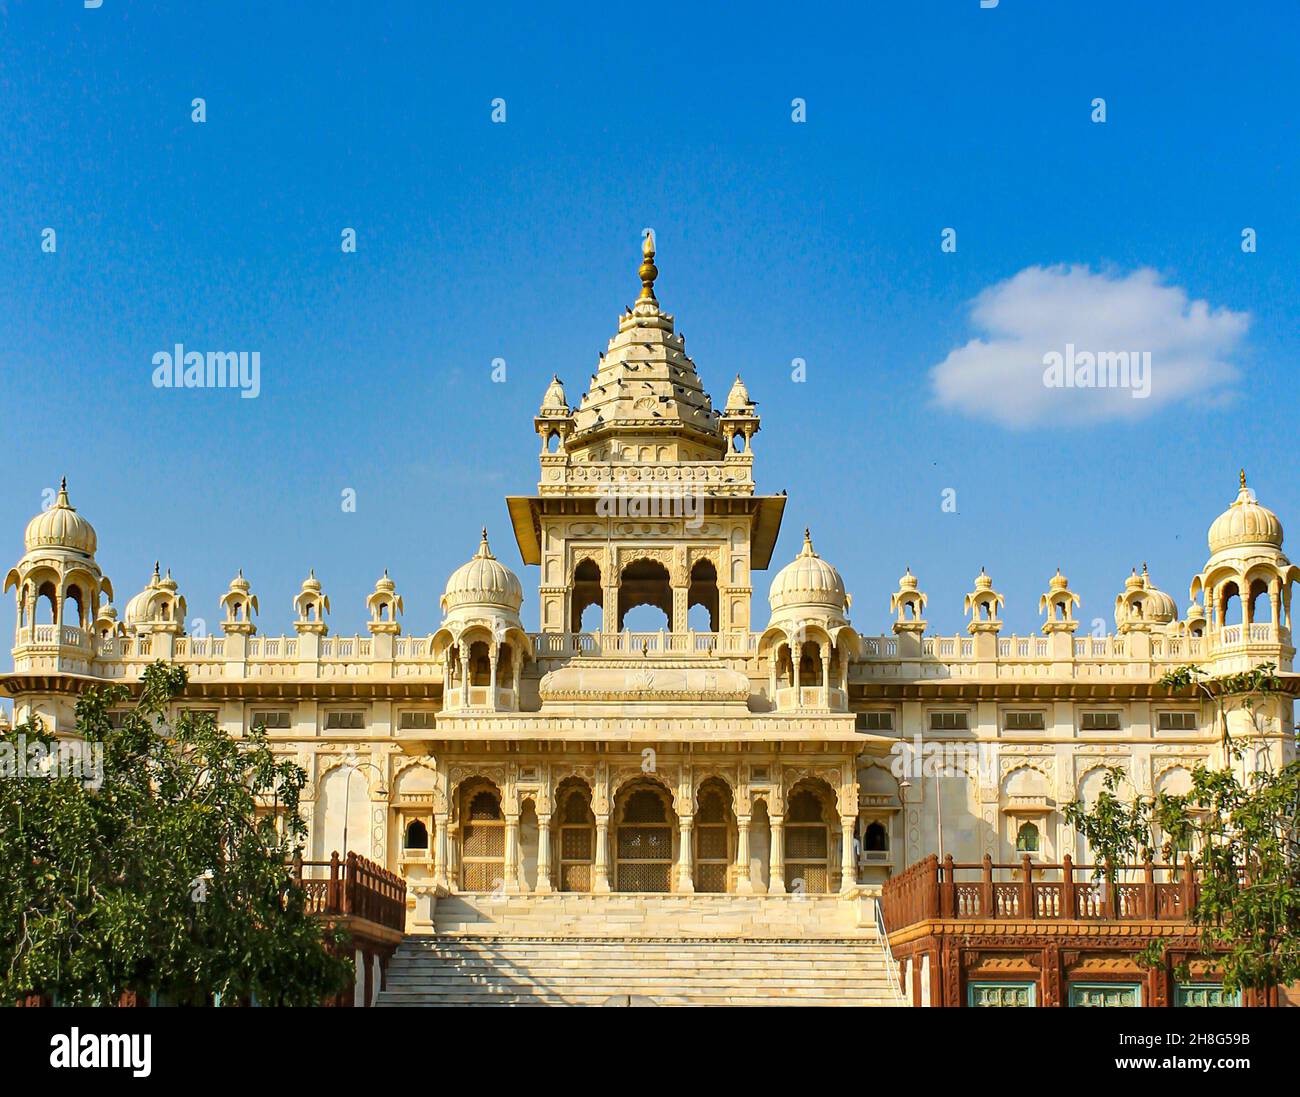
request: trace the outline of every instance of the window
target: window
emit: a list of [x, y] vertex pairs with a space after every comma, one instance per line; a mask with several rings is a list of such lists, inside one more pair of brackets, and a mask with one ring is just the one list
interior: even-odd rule
[[403, 711], [400, 716], [400, 728], [404, 730], [427, 730], [435, 727], [435, 713], [427, 711]]
[[1010, 711], [1005, 714], [1005, 729], [1009, 731], [1042, 731], [1045, 727], [1044, 712], [1035, 710], [1028, 711]]
[[1119, 731], [1121, 727], [1120, 720], [1120, 713], [1113, 711], [1082, 712], [1081, 721], [1081, 730], [1088, 731]]
[[1198, 723], [1197, 714], [1193, 712], [1163, 711], [1158, 714], [1158, 731], [1196, 731]]
[[857, 729], [861, 731], [875, 732], [884, 731], [892, 731], [894, 726], [892, 711], [877, 710], [859, 713], [857, 717]]
[[1040, 849], [1040, 833], [1036, 824], [1032, 822], [1024, 822], [1018, 829], [1016, 839], [1016, 849], [1018, 853], [1037, 853]]
[[871, 822], [866, 828], [863, 837], [863, 850], [867, 853], [887, 853], [889, 849], [889, 836], [887, 827], [879, 820]]
[[404, 849], [409, 850], [427, 850], [429, 844], [427, 826], [420, 820], [416, 819], [411, 821], [406, 828], [404, 842]]
[[260, 725], [272, 730], [278, 729], [282, 730], [291, 728], [291, 713], [286, 710], [277, 710], [273, 711], [254, 711], [251, 715], [251, 725], [256, 726]]
[[1074, 1007], [1140, 1007], [1142, 1003], [1141, 985], [1136, 983], [1120, 983], [1071, 983], [1069, 987], [1069, 1006]]
[[955, 712], [930, 712], [930, 730], [969, 730], [968, 714], [962, 710]]
[[326, 714], [326, 730], [362, 730], [365, 726], [365, 713], [361, 711], [333, 711]]
[[1175, 1007], [1238, 1007], [1242, 1005], [1240, 991], [1226, 993], [1221, 984], [1215, 983], [1176, 984], [1174, 1003]]
[[967, 984], [967, 1005], [971, 1007], [1034, 1007], [1036, 1003], [1036, 984], [1032, 982], [972, 982]]
[[119, 729], [123, 727], [127, 714], [126, 710], [112, 710], [107, 715], [108, 722], [112, 728]]

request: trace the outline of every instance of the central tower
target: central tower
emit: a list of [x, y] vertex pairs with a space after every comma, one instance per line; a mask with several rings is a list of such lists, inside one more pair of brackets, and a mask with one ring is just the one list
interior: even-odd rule
[[665, 613], [671, 634], [686, 634], [689, 607], [701, 604], [709, 613], [710, 630], [730, 646], [750, 631], [751, 572], [768, 566], [784, 510], [785, 496], [758, 496], [754, 489], [752, 440], [761, 422], [738, 373], [722, 413], [715, 410], [669, 314], [661, 311], [653, 286], [658, 275], [653, 234], [646, 232], [640, 269], [641, 290], [634, 307], [626, 309], [579, 405], [571, 409], [558, 376], [550, 383], [534, 423], [541, 442], [541, 476], [537, 496], [507, 499], [523, 561], [540, 566], [540, 630], [549, 633], [580, 633], [583, 610], [600, 605], [602, 633], [622, 632], [626, 613], [638, 605], [654, 605]]

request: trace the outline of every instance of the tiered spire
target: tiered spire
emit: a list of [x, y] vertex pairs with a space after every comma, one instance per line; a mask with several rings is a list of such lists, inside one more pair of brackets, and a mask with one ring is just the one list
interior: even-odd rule
[[694, 363], [685, 355], [683, 338], [674, 332], [674, 317], [661, 311], [653, 286], [659, 272], [654, 262], [656, 252], [653, 234], [646, 233], [639, 272], [642, 287], [635, 306], [621, 316], [617, 335], [611, 340], [585, 395], [573, 412], [574, 430], [567, 444], [570, 453], [585, 451], [590, 460], [609, 461], [625, 459], [644, 460], [647, 451], [654, 460], [715, 460], [724, 456], [725, 442], [711, 399], [702, 386]]

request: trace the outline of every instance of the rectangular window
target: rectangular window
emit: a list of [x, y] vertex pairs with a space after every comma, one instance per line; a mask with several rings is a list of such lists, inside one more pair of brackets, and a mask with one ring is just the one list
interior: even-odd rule
[[1070, 983], [1069, 988], [1069, 1006], [1074, 1007], [1140, 1007], [1142, 1003], [1141, 985], [1137, 983], [1120, 983]]
[[400, 728], [404, 730], [427, 730], [435, 726], [435, 713], [426, 711], [406, 711], [401, 713], [400, 722]]
[[1032, 982], [972, 982], [967, 984], [967, 1005], [971, 1007], [1034, 1007], [1036, 1003], [1036, 984]]
[[260, 725], [270, 730], [287, 729], [291, 728], [291, 713], [287, 710], [266, 710], [264, 711], [254, 711], [251, 716], [251, 725], [256, 726]]
[[1176, 984], [1174, 1006], [1179, 1007], [1241, 1007], [1241, 991], [1226, 993], [1221, 984], [1207, 983]]
[[878, 710], [858, 713], [857, 718], [857, 728], [861, 731], [877, 732], [882, 731], [892, 731], [894, 726], [892, 711]]
[[109, 712], [106, 716], [111, 727], [118, 729], [123, 728], [127, 713], [123, 710], [115, 710]]
[[365, 713], [361, 711], [333, 711], [326, 714], [326, 730], [363, 730], [365, 726]]
[[968, 714], [964, 711], [946, 712], [937, 712], [930, 712], [930, 728], [935, 731], [942, 730], [969, 730]]
[[1163, 711], [1158, 714], [1158, 731], [1196, 731], [1198, 723], [1197, 714], [1192, 712]]
[[1005, 730], [1012, 731], [1042, 731], [1045, 727], [1044, 715], [1042, 711], [1030, 710], [1028, 711], [1010, 711], [1005, 714]]
[[1085, 731], [1119, 731], [1121, 727], [1120, 712], [1106, 711], [1098, 712], [1083, 712], [1081, 718], [1081, 729]]

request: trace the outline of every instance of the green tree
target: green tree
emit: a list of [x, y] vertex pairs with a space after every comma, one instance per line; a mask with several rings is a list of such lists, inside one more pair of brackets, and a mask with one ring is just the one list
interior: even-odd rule
[[[1263, 664], [1249, 671], [1212, 678], [1194, 664], [1177, 668], [1165, 674], [1161, 684], [1172, 691], [1196, 690], [1214, 707], [1228, 762], [1220, 768], [1197, 765], [1192, 774], [1192, 788], [1185, 794], [1125, 799], [1118, 795], [1123, 774], [1117, 767], [1110, 770], [1094, 805], [1076, 801], [1064, 807], [1065, 820], [1087, 838], [1107, 866], [1098, 870], [1112, 888], [1117, 865], [1159, 855], [1170, 862], [1189, 849], [1200, 887], [1191, 920], [1200, 933], [1201, 953], [1220, 964], [1226, 989], [1265, 991], [1300, 979], [1300, 856], [1297, 812], [1300, 807], [1300, 760], [1247, 773], [1245, 746], [1230, 734], [1227, 714], [1233, 702], [1261, 732], [1260, 699], [1283, 694], [1275, 664]], [[1144, 952], [1144, 962], [1163, 963], [1164, 948], [1158, 942]]]
[[[176, 1003], [314, 1004], [351, 986], [353, 973], [340, 935], [331, 939], [321, 921], [306, 911], [302, 890], [294, 886], [287, 863], [306, 836], [298, 802], [306, 777], [300, 766], [275, 758], [260, 727], [239, 740], [222, 733], [210, 714], [182, 711], [169, 721], [168, 712], [187, 684], [184, 669], [157, 662], [145, 671], [138, 701], [122, 710], [130, 695], [123, 686], [91, 689], [77, 701], [77, 736], [89, 752], [102, 748], [102, 773], [92, 782], [61, 767], [46, 777], [25, 775], [8, 766], [0, 787], [0, 1001], [12, 1002], [32, 993], [52, 994], [65, 1004], [113, 1004], [127, 991]], [[0, 735], [0, 754], [16, 755], [22, 745], [55, 743], [39, 722], [31, 721]]]

